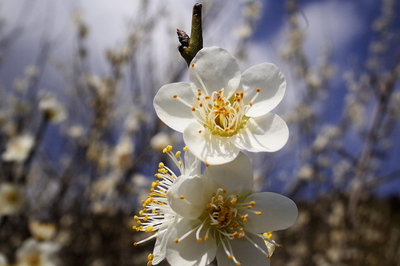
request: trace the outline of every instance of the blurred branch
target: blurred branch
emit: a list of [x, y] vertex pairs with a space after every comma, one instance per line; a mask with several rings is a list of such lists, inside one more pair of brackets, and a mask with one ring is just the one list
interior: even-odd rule
[[383, 122], [386, 116], [392, 94], [394, 90], [397, 79], [397, 68], [400, 62], [400, 60], [398, 60], [397, 64], [395, 64], [391, 72], [386, 78], [382, 78], [381, 86], [377, 88], [378, 94], [378, 105], [375, 112], [371, 126], [364, 145], [363, 150], [359, 158], [360, 158], [356, 167], [352, 187], [352, 191], [349, 202], [349, 209], [350, 213], [354, 211], [357, 206], [359, 200], [364, 187], [363, 183], [363, 179], [368, 171], [370, 166], [371, 161], [374, 155], [374, 146], [378, 140], [380, 131], [382, 127]]

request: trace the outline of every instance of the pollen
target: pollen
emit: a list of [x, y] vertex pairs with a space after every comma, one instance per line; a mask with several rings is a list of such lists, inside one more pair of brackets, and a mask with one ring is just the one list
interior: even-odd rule
[[147, 226], [145, 230], [145, 232], [148, 232], [146, 233], [153, 231], [154, 227], [152, 226]]
[[257, 211], [256, 213], [257, 215], [261, 215], [263, 213], [261, 211]]

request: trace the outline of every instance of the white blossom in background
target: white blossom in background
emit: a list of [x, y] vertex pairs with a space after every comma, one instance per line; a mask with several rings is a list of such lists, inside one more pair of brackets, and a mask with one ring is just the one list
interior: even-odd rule
[[169, 189], [177, 180], [183, 176], [196, 176], [200, 174], [200, 161], [196, 159], [193, 155], [184, 148], [185, 152], [184, 160], [182, 160], [180, 151], [174, 154], [172, 151], [172, 146], [169, 145], [162, 151], [170, 157], [178, 169], [179, 169], [180, 175], [176, 175], [173, 171], [162, 163], [160, 163], [158, 173], [154, 175], [160, 179], [152, 183], [150, 193], [147, 198], [148, 199], [142, 201], [143, 208], [134, 219], [139, 225], [133, 227], [136, 231], [153, 232], [157, 232], [146, 239], [134, 243], [135, 246], [154, 238], [157, 238], [153, 252], [148, 258], [150, 265], [154, 265], [158, 264], [165, 259], [167, 246], [166, 247], [167, 241], [172, 230], [177, 223], [182, 218], [168, 205], [167, 194]]
[[54, 242], [40, 242], [32, 238], [25, 240], [21, 247], [16, 251], [17, 266], [56, 266], [60, 265], [60, 261], [57, 253], [60, 248], [59, 244]]
[[114, 153], [112, 156], [112, 159], [115, 167], [118, 168], [123, 169], [127, 169], [131, 166], [132, 162], [132, 155], [135, 149], [135, 147], [131, 137], [126, 134], [124, 134], [120, 136], [119, 143], [115, 146]]
[[23, 191], [21, 187], [17, 185], [10, 183], [1, 183], [0, 186], [0, 216], [5, 215], [11, 215], [19, 212], [22, 206], [24, 200]]
[[271, 231], [281, 230], [290, 227], [296, 221], [298, 212], [295, 203], [288, 198], [278, 194], [269, 192], [252, 193], [253, 183], [252, 167], [248, 157], [241, 152], [236, 159], [226, 164], [207, 167], [203, 175], [191, 176], [181, 176], [167, 191], [168, 203], [172, 210], [183, 218], [173, 227], [168, 237], [166, 258], [171, 265], [208, 265], [216, 258], [219, 265], [269, 265], [269, 259], [273, 250], [270, 245], [280, 246], [272, 240]]
[[184, 82], [168, 84], [162, 87], [155, 96], [154, 105], [157, 115], [163, 122], [176, 131], [183, 133], [184, 142], [196, 157], [208, 164], [221, 164], [229, 162], [236, 158], [241, 149], [253, 152], [272, 152], [281, 149], [287, 141], [289, 133], [287, 125], [278, 115], [269, 113], [282, 100], [286, 87], [286, 81], [284, 76], [276, 66], [270, 63], [264, 63], [252, 67], [241, 74], [235, 58], [222, 48], [210, 47], [199, 51], [189, 67], [189, 72], [191, 83]]
[[56, 232], [56, 225], [53, 223], [45, 223], [35, 220], [31, 219], [29, 222], [29, 229], [31, 233], [36, 239], [41, 240], [49, 240], [53, 238]]
[[0, 254], [0, 266], [7, 266], [8, 264], [7, 258], [1, 253]]
[[5, 161], [10, 161], [21, 162], [25, 160], [33, 147], [34, 143], [34, 139], [32, 135], [28, 134], [24, 134], [17, 136], [13, 137], [8, 141], [6, 145], [6, 149], [3, 153], [1, 158]]
[[172, 135], [165, 132], [159, 132], [151, 138], [150, 143], [151, 148], [158, 151], [161, 150], [168, 145], [174, 144], [174, 143], [178, 142], [176, 138]]
[[43, 96], [39, 103], [39, 109], [47, 119], [51, 122], [55, 123], [59, 123], [65, 120], [67, 116], [67, 113], [63, 105], [54, 97], [50, 95], [47, 95]]

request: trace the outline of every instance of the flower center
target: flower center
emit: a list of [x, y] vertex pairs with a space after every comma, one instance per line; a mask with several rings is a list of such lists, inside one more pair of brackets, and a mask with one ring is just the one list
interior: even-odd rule
[[214, 134], [216, 134], [227, 137], [227, 136], [231, 136], [237, 133], [239, 129], [243, 128], [246, 124], [248, 119], [245, 115], [252, 103], [246, 104], [245, 105], [243, 100], [244, 96], [244, 92], [237, 92], [229, 99], [223, 96], [222, 97], [224, 90], [222, 89], [217, 92], [213, 92], [211, 96], [204, 95], [200, 89], [199, 89], [197, 94], [195, 106], [192, 110], [195, 118], [209, 130]]
[[260, 88], [256, 88], [256, 93], [249, 103], [244, 103], [244, 92], [237, 92], [229, 98], [224, 97], [224, 88], [222, 88], [218, 91], [214, 91], [211, 95], [208, 94], [205, 85], [200, 76], [195, 69], [195, 64], [190, 65], [194, 71], [195, 76], [196, 76], [203, 88], [192, 91], [195, 95], [195, 99], [193, 103], [189, 103], [177, 95], [172, 96], [187, 106], [190, 107], [196, 120], [213, 134], [217, 134], [224, 137], [228, 137], [237, 134], [238, 131], [245, 126], [249, 118], [245, 115], [251, 107], [254, 101], [258, 96], [261, 90]]
[[211, 198], [210, 202], [207, 206], [207, 210], [209, 211], [210, 225], [215, 227], [217, 231], [230, 239], [239, 238], [243, 238], [244, 234], [243, 222], [246, 221], [246, 217], [240, 217], [237, 209], [235, 205], [237, 201], [238, 195], [223, 195], [227, 191], [221, 188], [217, 190], [216, 195]]

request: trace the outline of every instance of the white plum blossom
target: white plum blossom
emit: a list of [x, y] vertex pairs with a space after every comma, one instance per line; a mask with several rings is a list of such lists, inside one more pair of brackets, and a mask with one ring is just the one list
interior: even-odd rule
[[203, 175], [189, 176], [181, 176], [169, 189], [167, 193], [168, 203], [172, 210], [182, 217], [173, 227], [169, 233], [167, 241], [167, 251], [166, 258], [171, 265], [208, 265], [216, 258], [219, 265], [269, 265], [268, 259], [274, 250], [271, 246], [280, 246], [272, 240], [271, 231], [281, 230], [290, 227], [297, 219], [298, 211], [294, 202], [288, 198], [278, 194], [269, 192], [256, 193], [252, 194], [253, 180], [252, 168], [249, 159], [241, 152], [236, 159], [229, 163], [221, 165], [208, 166]]
[[34, 138], [32, 135], [28, 134], [22, 134], [13, 137], [7, 142], [6, 146], [6, 150], [3, 152], [2, 157], [3, 160], [9, 162], [13, 161], [18, 162], [23, 162], [28, 156], [35, 143], [34, 142]]
[[281, 149], [287, 141], [289, 133], [287, 125], [278, 115], [270, 113], [279, 103], [282, 99], [286, 89], [286, 79], [280, 70], [274, 65], [270, 63], [263, 63], [250, 68], [241, 74], [235, 58], [222, 48], [214, 47], [201, 49], [192, 61], [189, 68], [190, 83], [183, 82], [168, 84], [162, 87], [155, 96], [154, 103], [155, 110], [159, 118], [172, 129], [183, 133], [184, 142], [195, 156], [208, 164], [221, 164], [229, 162], [236, 158], [241, 149], [253, 152], [272, 152]]
[[67, 116], [67, 113], [64, 107], [56, 98], [51, 95], [46, 95], [40, 100], [39, 105], [39, 109], [43, 114], [50, 122], [57, 123], [61, 122], [65, 120]]
[[0, 254], [0, 266], [7, 266], [8, 264], [7, 258], [1, 253]]
[[60, 265], [60, 260], [58, 256], [58, 252], [60, 248], [59, 244], [55, 242], [46, 241], [44, 242], [40, 242], [32, 238], [28, 238], [30, 239], [25, 240], [21, 247], [16, 251], [17, 264], [15, 265], [22, 266], [55, 266]]
[[0, 217], [3, 215], [12, 215], [18, 213], [21, 209], [24, 199], [23, 193], [23, 189], [19, 186], [11, 183], [6, 182], [0, 184]]
[[172, 151], [172, 146], [169, 145], [162, 151], [169, 156], [178, 168], [181, 174], [178, 176], [169, 168], [162, 163], [160, 163], [158, 173], [154, 175], [159, 179], [152, 183], [150, 193], [147, 198], [148, 199], [142, 201], [143, 208], [134, 219], [139, 225], [133, 227], [136, 231], [153, 232], [157, 232], [146, 239], [134, 243], [135, 246], [154, 238], [157, 238], [153, 252], [149, 257], [149, 265], [156, 265], [165, 259], [166, 253], [166, 245], [168, 237], [173, 227], [182, 218], [168, 205], [167, 192], [171, 185], [175, 183], [177, 179], [183, 176], [195, 176], [200, 174], [200, 170], [201, 162], [194, 157], [185, 147], [185, 154], [184, 161], [182, 160], [180, 151], [174, 154]]

